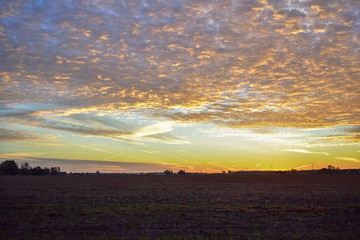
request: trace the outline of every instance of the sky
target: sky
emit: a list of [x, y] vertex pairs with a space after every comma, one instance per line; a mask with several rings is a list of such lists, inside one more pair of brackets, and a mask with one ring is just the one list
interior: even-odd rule
[[215, 172], [241, 170], [300, 170], [319, 169], [331, 165], [342, 168], [360, 168], [360, 3], [356, 0], [165, 0], [142, 0], [136, 1], [100, 0], [0, 0], [0, 161], [15, 160], [20, 165], [26, 161], [32, 166], [59, 166], [67, 172], [149, 172], [182, 169], [189, 172]]

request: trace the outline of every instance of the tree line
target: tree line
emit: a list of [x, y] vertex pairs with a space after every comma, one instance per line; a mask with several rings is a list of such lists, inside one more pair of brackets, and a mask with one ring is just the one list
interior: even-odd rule
[[[172, 170], [166, 169], [164, 172], [165, 175], [170, 175], [174, 174]], [[185, 172], [185, 170], [179, 170], [177, 174], [180, 175], [189, 174]]]
[[19, 168], [17, 163], [13, 160], [6, 160], [0, 164], [0, 175], [49, 175], [66, 174], [66, 172], [61, 172], [61, 171], [60, 167], [51, 167], [49, 168], [45, 167], [43, 168], [39, 166], [35, 167], [31, 167], [27, 162], [23, 163], [20, 168]]

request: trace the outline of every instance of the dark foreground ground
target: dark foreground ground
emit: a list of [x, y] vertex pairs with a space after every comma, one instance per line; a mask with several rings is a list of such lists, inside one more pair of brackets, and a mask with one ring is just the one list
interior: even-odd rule
[[8, 176], [0, 176], [0, 239], [360, 239], [360, 175], [253, 175], [186, 175], [184, 176]]

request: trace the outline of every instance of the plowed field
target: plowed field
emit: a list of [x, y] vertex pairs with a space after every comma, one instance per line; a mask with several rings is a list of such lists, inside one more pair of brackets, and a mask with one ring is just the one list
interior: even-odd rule
[[127, 176], [0, 176], [0, 239], [360, 239], [360, 175], [305, 175], [295, 174], [293, 175], [185, 175], [157, 176], [151, 175]]

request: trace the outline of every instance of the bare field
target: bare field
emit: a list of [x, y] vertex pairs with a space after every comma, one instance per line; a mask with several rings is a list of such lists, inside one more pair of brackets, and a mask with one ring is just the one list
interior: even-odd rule
[[359, 239], [360, 233], [360, 175], [294, 175], [213, 175], [155, 176], [151, 175], [131, 176], [0, 176], [0, 239]]

